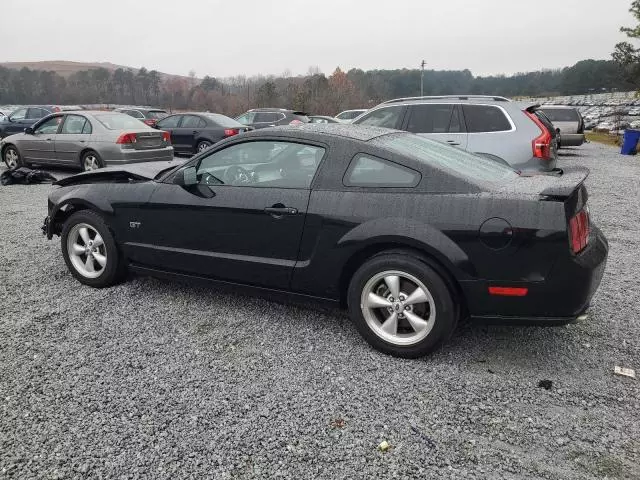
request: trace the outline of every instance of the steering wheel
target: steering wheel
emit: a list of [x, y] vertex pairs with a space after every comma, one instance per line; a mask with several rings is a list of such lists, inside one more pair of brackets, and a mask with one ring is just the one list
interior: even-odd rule
[[230, 184], [247, 184], [252, 182], [252, 176], [250, 172], [243, 168], [239, 166], [232, 166], [227, 169], [224, 176], [225, 183]]

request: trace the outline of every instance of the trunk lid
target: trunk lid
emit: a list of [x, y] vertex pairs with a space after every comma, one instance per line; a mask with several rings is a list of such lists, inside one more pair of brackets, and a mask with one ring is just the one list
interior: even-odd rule
[[166, 146], [165, 142], [163, 140], [163, 131], [145, 130], [130, 132], [135, 134], [136, 140], [133, 144], [133, 148], [137, 150], [144, 150], [158, 148], [162, 148]]
[[532, 174], [523, 174], [518, 178], [508, 184], [500, 186], [497, 190], [498, 193], [509, 193], [517, 195], [531, 195], [540, 197], [541, 200], [565, 200], [581, 187], [589, 174], [589, 169], [582, 167], [568, 167], [564, 169], [557, 169], [552, 171]]

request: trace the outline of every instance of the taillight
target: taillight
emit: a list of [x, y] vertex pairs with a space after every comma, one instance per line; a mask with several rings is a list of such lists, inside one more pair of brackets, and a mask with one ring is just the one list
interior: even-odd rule
[[165, 143], [171, 143], [171, 136], [169, 132], [163, 131], [162, 134], [162, 138]]
[[137, 138], [135, 133], [124, 133], [120, 135], [116, 141], [116, 144], [132, 144], [136, 143], [137, 139]]
[[587, 208], [583, 208], [573, 217], [569, 220], [569, 237], [571, 249], [574, 254], [576, 254], [583, 250], [588, 245], [589, 231], [589, 216]]
[[239, 129], [225, 129], [224, 132], [225, 137], [236, 135], [239, 133]]
[[542, 133], [532, 141], [532, 145], [533, 157], [545, 160], [551, 160], [552, 141], [553, 139], [551, 134], [542, 121], [532, 112], [525, 111], [524, 113], [538, 126]]

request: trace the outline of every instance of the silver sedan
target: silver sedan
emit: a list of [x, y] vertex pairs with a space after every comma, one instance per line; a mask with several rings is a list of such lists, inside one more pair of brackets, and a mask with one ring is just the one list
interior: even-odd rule
[[134, 162], [173, 160], [173, 150], [169, 133], [154, 129], [123, 113], [98, 111], [75, 111], [58, 113], [47, 116], [22, 133], [5, 137], [0, 143], [0, 153], [7, 167], [28, 166], [32, 164], [58, 166], [76, 167], [86, 171], [108, 166]]

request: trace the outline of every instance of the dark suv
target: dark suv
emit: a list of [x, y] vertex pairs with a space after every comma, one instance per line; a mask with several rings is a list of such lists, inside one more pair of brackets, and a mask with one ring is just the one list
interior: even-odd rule
[[297, 111], [277, 108], [259, 108], [252, 109], [239, 116], [235, 120], [241, 123], [258, 129], [282, 125], [293, 125], [301, 123], [307, 123], [310, 121], [306, 113]]
[[22, 133], [24, 129], [32, 125], [38, 120], [52, 113], [71, 110], [80, 110], [82, 107], [74, 106], [62, 106], [47, 105], [43, 106], [27, 106], [18, 108], [2, 120], [0, 122], [0, 139], [18, 133]]

